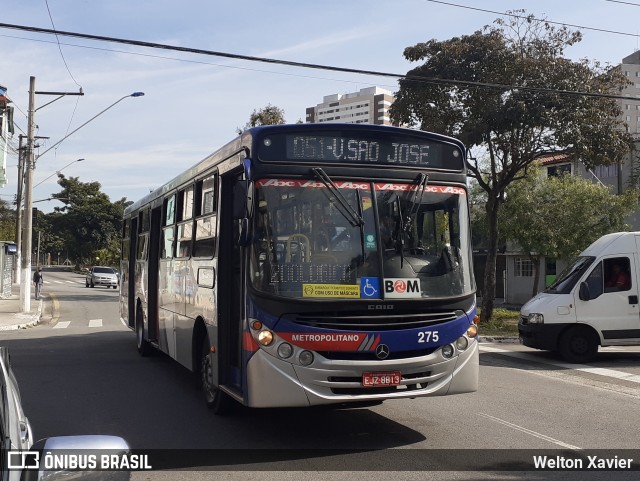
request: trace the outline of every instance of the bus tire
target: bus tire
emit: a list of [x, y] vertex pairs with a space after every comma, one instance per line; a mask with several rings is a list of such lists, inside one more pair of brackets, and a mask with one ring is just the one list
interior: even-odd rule
[[581, 363], [588, 362], [594, 358], [598, 351], [598, 340], [594, 332], [587, 328], [583, 327], [572, 327], [565, 332], [561, 337], [559, 343], [559, 351], [562, 357], [569, 362], [574, 363]]
[[226, 415], [232, 413], [234, 401], [216, 386], [213, 385], [212, 378], [212, 372], [213, 366], [211, 360], [208, 337], [206, 337], [202, 343], [201, 352], [201, 362], [200, 373], [201, 387], [203, 392], [206, 405], [211, 410], [217, 415]]
[[137, 349], [140, 355], [144, 357], [148, 356], [151, 352], [151, 347], [147, 340], [144, 339], [144, 325], [143, 320], [142, 309], [138, 305], [136, 316], [136, 341]]

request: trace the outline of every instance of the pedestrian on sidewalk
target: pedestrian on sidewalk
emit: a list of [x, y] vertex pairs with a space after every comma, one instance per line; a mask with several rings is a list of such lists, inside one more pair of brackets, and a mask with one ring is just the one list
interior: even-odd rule
[[38, 267], [33, 276], [33, 281], [35, 284], [35, 299], [39, 301], [42, 286], [43, 282], [42, 269], [41, 267]]

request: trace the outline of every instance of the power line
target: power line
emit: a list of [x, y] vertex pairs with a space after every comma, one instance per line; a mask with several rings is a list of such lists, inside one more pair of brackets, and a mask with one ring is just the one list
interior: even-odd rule
[[637, 101], [637, 98], [603, 93], [596, 93], [514, 85], [508, 85], [490, 82], [468, 81], [420, 76], [334, 66], [253, 56], [201, 49], [127, 39], [74, 32], [66, 32], [28, 26], [0, 23], [0, 28], [28, 31], [36, 33], [53, 34], [98, 41], [117, 43], [155, 49], [174, 51], [242, 60], [294, 67], [381, 77], [400, 79], [442, 85], [453, 85], [471, 87], [483, 87], [501, 90], [516, 90], [532, 92], [617, 99]]
[[[115, 49], [61, 42], [61, 45], [72, 47], [109, 52], [142, 57], [203, 65], [254, 72], [265, 73], [318, 80], [322, 80], [354, 84], [361, 84], [361, 81], [350, 80], [299, 74], [254, 68], [243, 66], [202, 61], [198, 60], [158, 55]], [[9, 35], [4, 35], [0, 34], [0, 37], [43, 43], [55, 44], [56, 42], [38, 39]], [[378, 84], [382, 87], [396, 87], [396, 85], [384, 84]]]
[[638, 34], [634, 34], [630, 33], [593, 27], [584, 26], [555, 21], [520, 15], [513, 13], [502, 12], [486, 9], [453, 3], [440, 0], [425, 0], [426, 2], [441, 4], [469, 10], [478, 11], [485, 13], [489, 13], [501, 16], [508, 16], [523, 19], [530, 19], [534, 21], [575, 28], [583, 30], [588, 30], [626, 36], [638, 37]]
[[614, 3], [624, 4], [629, 5], [636, 6], [640, 7], [640, 4], [631, 2], [624, 1], [618, 0], [604, 0], [606, 1]]
[[[55, 36], [58, 47], [61, 57], [66, 69], [74, 83], [79, 87], [81, 93], [82, 91], [82, 86], [77, 82], [75, 78], [71, 72], [63, 53], [59, 38], [57, 34]], [[65, 134], [69, 132], [72, 123], [79, 103], [80, 98], [78, 97], [73, 111], [70, 118], [67, 129]], [[45, 0], [47, 10], [52, 26], [55, 32], [56, 29], [48, 2], [48, 0]]]
[[[81, 89], [82, 89], [81, 85], [77, 82], [70, 70], [65, 58], [60, 44], [59, 39], [57, 34], [55, 34], [56, 39], [58, 46], [59, 51], [62, 59], [67, 71], [74, 82]], [[47, 11], [54, 31], [55, 33], [56, 28], [52, 16], [48, 2], [48, 0], [45, 0]]]

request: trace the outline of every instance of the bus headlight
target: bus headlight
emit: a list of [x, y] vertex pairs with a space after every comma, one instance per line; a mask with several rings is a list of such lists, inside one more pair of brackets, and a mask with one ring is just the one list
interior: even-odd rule
[[299, 361], [302, 366], [307, 366], [311, 364], [313, 362], [314, 358], [313, 353], [307, 350], [303, 350], [299, 355], [298, 359]]
[[544, 322], [544, 317], [542, 314], [538, 313], [530, 313], [528, 316], [528, 323], [531, 324], [543, 324]]
[[442, 356], [448, 359], [452, 357], [454, 353], [454, 347], [450, 344], [449, 344], [442, 347]]
[[473, 324], [467, 329], [466, 334], [471, 339], [476, 337], [478, 333], [478, 329], [477, 325]]
[[463, 336], [456, 340], [456, 348], [461, 351], [463, 351], [467, 349], [469, 342], [467, 337]]
[[286, 342], [283, 342], [278, 346], [277, 351], [278, 355], [283, 359], [286, 359], [290, 357], [293, 353], [293, 349], [292, 345]]
[[262, 330], [258, 335], [258, 341], [261, 345], [265, 346], [269, 346], [273, 341], [274, 337], [272, 332], [268, 330]]

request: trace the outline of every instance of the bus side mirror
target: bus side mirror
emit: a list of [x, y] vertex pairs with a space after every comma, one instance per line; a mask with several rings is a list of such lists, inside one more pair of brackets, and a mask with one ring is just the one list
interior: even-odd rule
[[239, 220], [238, 225], [238, 246], [245, 247], [249, 245], [251, 241], [250, 229], [250, 225], [249, 218], [245, 217]]
[[587, 301], [591, 300], [590, 290], [588, 285], [587, 282], [582, 282], [580, 285], [579, 292], [579, 296], [580, 300]]
[[248, 185], [246, 181], [238, 181], [233, 187], [233, 219], [241, 219], [247, 216], [247, 207]]

